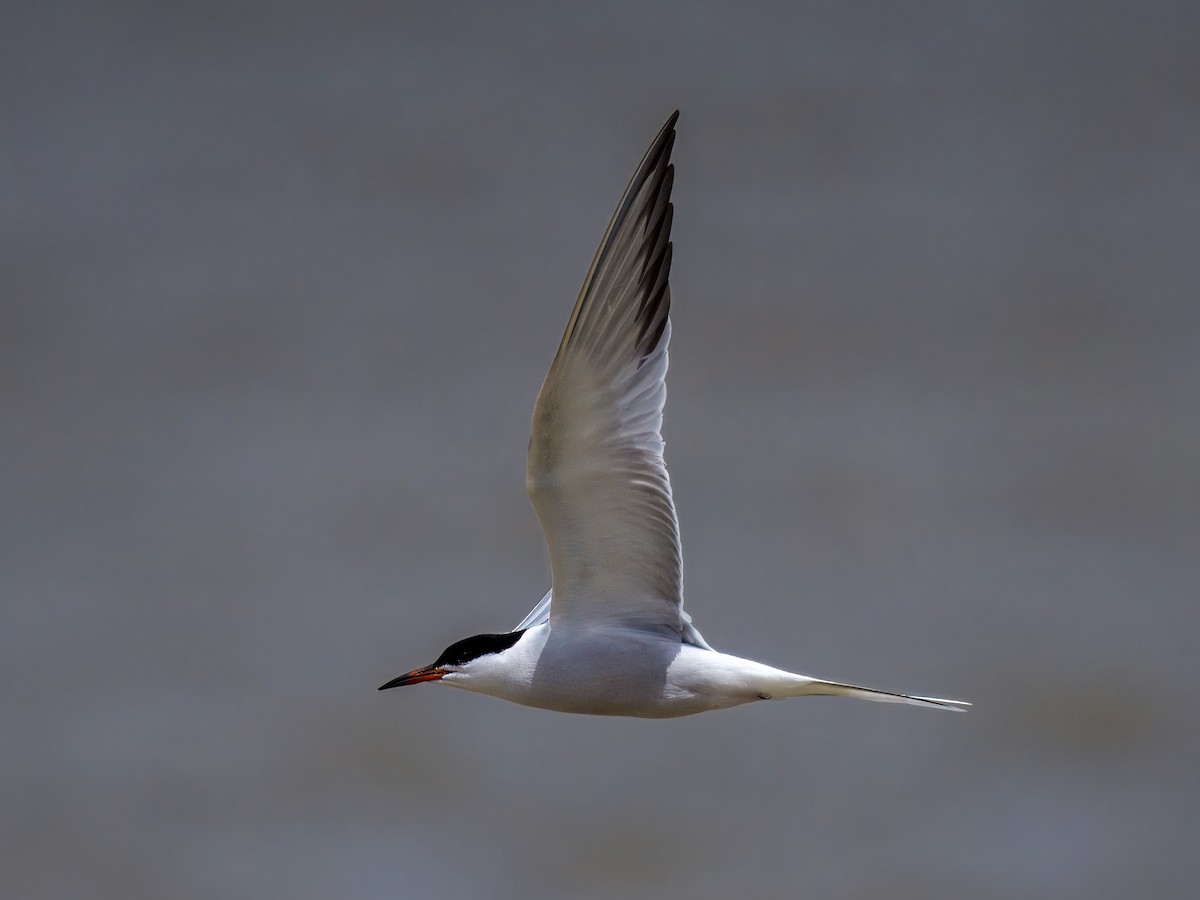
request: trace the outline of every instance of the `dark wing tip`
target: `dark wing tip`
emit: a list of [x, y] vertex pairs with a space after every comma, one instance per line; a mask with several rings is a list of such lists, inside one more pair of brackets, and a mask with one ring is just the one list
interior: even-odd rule
[[[669, 241], [673, 210], [670, 197], [674, 181], [674, 167], [670, 159], [676, 136], [674, 128], [680, 113], [676, 109], [668, 118], [645, 153], [619, 202], [595, 256], [559, 347], [559, 352], [574, 342], [577, 332], [593, 314], [597, 292], [602, 293], [612, 285], [626, 265], [641, 265], [635, 277], [639, 277], [644, 293], [637, 310], [639, 349], [643, 356], [655, 348], [665, 326], [663, 322], [670, 307], [666, 286], [670, 265]], [[636, 240], [643, 249], [628, 258], [613, 252], [614, 242]]]
[[675, 110], [668, 118], [652, 142], [634, 176], [627, 191], [627, 195], [631, 200], [641, 183], [650, 178], [651, 174], [662, 167], [664, 163], [669, 160], [676, 137], [675, 126], [679, 116], [679, 111]]

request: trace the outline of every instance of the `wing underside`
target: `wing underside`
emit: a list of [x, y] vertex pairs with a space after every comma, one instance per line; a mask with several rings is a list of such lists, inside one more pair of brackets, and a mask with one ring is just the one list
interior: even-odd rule
[[[551, 588], [511, 632], [517, 632], [546, 623], [549, 619], [553, 593]], [[681, 614], [683, 627], [682, 636], [683, 641], [703, 649], [712, 649], [692, 622], [690, 615], [682, 609]]]
[[548, 542], [554, 579], [549, 617], [585, 617], [684, 632], [687, 624], [682, 613], [682, 565], [678, 528], [660, 432], [666, 393], [667, 351], [671, 330], [669, 322], [673, 167], [669, 161], [677, 112], [660, 131], [627, 187], [592, 264], [536, 403], [528, 458], [527, 488]]

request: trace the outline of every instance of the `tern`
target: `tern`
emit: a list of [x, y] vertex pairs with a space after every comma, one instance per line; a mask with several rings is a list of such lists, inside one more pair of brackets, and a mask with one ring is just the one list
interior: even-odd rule
[[713, 650], [683, 608], [681, 544], [661, 433], [668, 364], [673, 166], [670, 162], [678, 110], [659, 131], [622, 196], [588, 272], [535, 405], [527, 461], [526, 488], [546, 537], [552, 570], [551, 590], [511, 632], [475, 635], [450, 645], [434, 662], [389, 681], [378, 690], [432, 682], [490, 695], [528, 706], [570, 713], [656, 718], [677, 717], [763, 700], [819, 695], [833, 695], [954, 710], [971, 705], [963, 701], [893, 693], [797, 674]]

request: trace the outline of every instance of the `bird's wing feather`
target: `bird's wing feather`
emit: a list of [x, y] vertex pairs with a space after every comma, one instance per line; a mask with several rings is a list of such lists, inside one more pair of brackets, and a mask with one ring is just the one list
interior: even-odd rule
[[[548, 622], [553, 595], [552, 588], [543, 597], [511, 632], [519, 632]], [[691, 617], [686, 611], [682, 611], [683, 641], [703, 649], [712, 649], [692, 622]]]
[[552, 588], [545, 595], [512, 631], [516, 632], [525, 630], [531, 627], [545, 623], [548, 619], [553, 592]]
[[677, 113], [667, 121], [634, 174], [599, 247], [535, 406], [527, 469], [527, 489], [545, 533], [553, 571], [550, 619], [590, 619], [699, 635], [682, 613], [682, 565], [678, 527], [660, 433], [668, 362], [672, 204], [673, 167], [669, 162]]

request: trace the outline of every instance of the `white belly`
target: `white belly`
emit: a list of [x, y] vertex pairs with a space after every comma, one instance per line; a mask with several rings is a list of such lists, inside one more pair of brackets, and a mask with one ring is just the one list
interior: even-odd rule
[[568, 628], [546, 624], [530, 629], [512, 649], [482, 660], [469, 679], [446, 678], [443, 683], [499, 697], [528, 706], [573, 713], [660, 718], [681, 716], [729, 707], [768, 697], [781, 685], [803, 679], [760, 664], [682, 643], [678, 638], [616, 626]]

